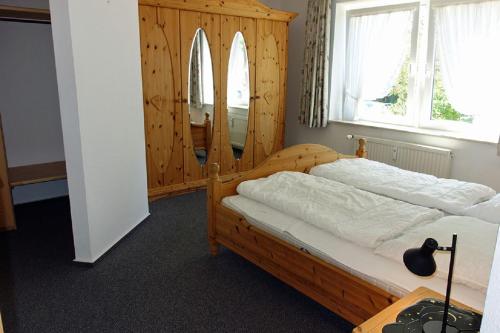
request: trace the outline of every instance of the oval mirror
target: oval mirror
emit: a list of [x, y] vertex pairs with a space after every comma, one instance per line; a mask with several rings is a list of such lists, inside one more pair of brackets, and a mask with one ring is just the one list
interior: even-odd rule
[[231, 143], [233, 154], [235, 159], [241, 159], [246, 142], [249, 116], [250, 94], [249, 65], [246, 46], [242, 32], [237, 32], [233, 40], [230, 52], [228, 68], [227, 91], [228, 123]]
[[194, 152], [200, 164], [202, 165], [206, 164], [212, 140], [212, 136], [214, 115], [214, 88], [212, 62], [210, 49], [206, 35], [203, 29], [199, 28], [196, 32], [191, 49], [188, 78], [189, 96], [188, 100], [190, 120], [190, 126]]

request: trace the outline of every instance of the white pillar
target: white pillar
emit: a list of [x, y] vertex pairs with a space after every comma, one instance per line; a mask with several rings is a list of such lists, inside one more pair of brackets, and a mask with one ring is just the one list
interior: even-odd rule
[[140, 57], [138, 10], [137, 0], [50, 0], [51, 16], [66, 161], [67, 165], [76, 261], [93, 262], [149, 215], [147, 196], [147, 185]]
[[489, 333], [500, 332], [500, 230], [497, 239], [497, 243], [489, 283], [489, 287], [487, 291], [487, 295], [486, 300], [483, 320], [481, 330], [481, 332], [485, 333]]

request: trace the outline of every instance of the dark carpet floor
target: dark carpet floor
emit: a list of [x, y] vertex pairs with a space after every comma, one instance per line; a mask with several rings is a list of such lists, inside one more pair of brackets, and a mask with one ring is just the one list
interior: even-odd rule
[[161, 200], [151, 204], [151, 217], [137, 228], [98, 262], [94, 267], [83, 267], [72, 263], [73, 249], [68, 198], [58, 199], [16, 207], [19, 231], [0, 234], [0, 305], [6, 333], [23, 332], [269, 332], [350, 332], [353, 327], [321, 306], [230, 251], [223, 249], [219, 257], [211, 257], [207, 251], [205, 193], [198, 192], [171, 199]]

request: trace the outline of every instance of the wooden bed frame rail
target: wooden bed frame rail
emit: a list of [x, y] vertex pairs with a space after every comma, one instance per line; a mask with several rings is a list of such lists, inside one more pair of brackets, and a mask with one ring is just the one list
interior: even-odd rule
[[[210, 165], [207, 195], [208, 215], [208, 238], [211, 255], [217, 255], [220, 244], [245, 258], [289, 285], [356, 325], [365, 321], [399, 299], [395, 296], [341, 269], [310, 254], [304, 249], [299, 249], [248, 223], [242, 215], [222, 205], [223, 197], [237, 194], [236, 187], [243, 181], [265, 177], [280, 171], [291, 171], [306, 172], [316, 165], [331, 162], [341, 158], [355, 158], [356, 156], [342, 155], [324, 146], [311, 144], [290, 147], [274, 154], [253, 170], [230, 180], [220, 180], [218, 164]], [[366, 141], [361, 139], [359, 148], [356, 153], [358, 157], [366, 157]]]

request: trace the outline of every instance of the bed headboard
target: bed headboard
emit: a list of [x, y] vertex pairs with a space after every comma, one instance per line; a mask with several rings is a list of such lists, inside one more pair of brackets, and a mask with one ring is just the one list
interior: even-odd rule
[[341, 154], [328, 147], [317, 144], [302, 144], [289, 147], [270, 156], [254, 169], [230, 179], [221, 180], [219, 174], [220, 166], [216, 163], [209, 166], [209, 178], [208, 189], [210, 192], [211, 184], [217, 183], [220, 188], [220, 198], [231, 195], [236, 194], [236, 188], [238, 184], [244, 181], [265, 177], [280, 171], [288, 171], [307, 172], [313, 167], [317, 165], [332, 162], [341, 158], [347, 158], [366, 157], [366, 141], [360, 138], [359, 143], [360, 144], [355, 156]]

